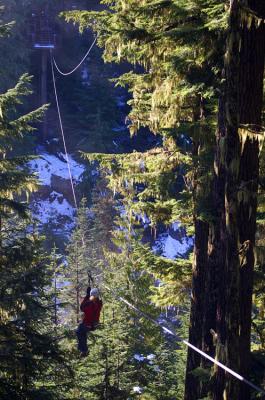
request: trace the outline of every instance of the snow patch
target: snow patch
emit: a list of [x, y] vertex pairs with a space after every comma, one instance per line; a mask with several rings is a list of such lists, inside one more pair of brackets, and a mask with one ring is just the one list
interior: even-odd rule
[[136, 214], [136, 220], [140, 222], [144, 225], [145, 228], [149, 226], [147, 225], [149, 225], [151, 221], [150, 220], [146, 214], [147, 213], [143, 213], [141, 214]]
[[141, 394], [143, 391], [143, 389], [138, 386], [134, 386], [133, 389], [134, 392], [137, 393]]
[[150, 354], [148, 355], [147, 355], [146, 359], [148, 360], [152, 360], [156, 357], [155, 354]]
[[144, 361], [145, 359], [145, 357], [143, 355], [139, 354], [134, 354], [134, 359], [136, 359], [138, 361]]
[[178, 231], [181, 226], [181, 223], [179, 222], [174, 222], [171, 226], [174, 231]]
[[[67, 163], [65, 159], [64, 155], [60, 154], [60, 159], [57, 156], [45, 153], [38, 158], [29, 162], [29, 166], [38, 176], [40, 180], [42, 185], [49, 186], [51, 185], [51, 176], [54, 175], [58, 176], [64, 179], [69, 180], [69, 172]], [[80, 181], [80, 178], [86, 168], [83, 165], [79, 164], [69, 155], [68, 156], [69, 162], [72, 175], [75, 181]]]
[[39, 201], [35, 201], [32, 207], [33, 216], [42, 224], [52, 223], [56, 225], [57, 224], [61, 226], [61, 230], [65, 230], [68, 231], [74, 228], [74, 221], [76, 210], [70, 204], [62, 195], [58, 193], [53, 191], [50, 195], [49, 199]]
[[164, 233], [160, 235], [156, 241], [154, 246], [153, 247], [153, 251], [160, 253], [161, 251], [161, 255], [167, 258], [172, 259], [183, 256], [192, 246], [193, 244], [193, 239], [190, 237], [185, 236], [179, 240], [175, 239], [168, 233]]

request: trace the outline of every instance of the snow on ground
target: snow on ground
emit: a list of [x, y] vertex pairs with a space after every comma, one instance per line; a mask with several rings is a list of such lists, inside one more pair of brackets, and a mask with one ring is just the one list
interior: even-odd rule
[[[47, 186], [51, 185], [51, 176], [54, 175], [58, 176], [64, 179], [69, 179], [69, 173], [67, 163], [64, 155], [60, 154], [60, 158], [54, 155], [46, 153], [40, 154], [40, 158], [38, 158], [29, 162], [29, 167], [35, 172], [36, 172], [40, 180], [41, 184]], [[85, 167], [77, 163], [69, 154], [68, 156], [71, 170], [74, 180], [79, 181], [81, 176], [85, 169]]]
[[137, 220], [142, 223], [143, 227], [146, 228], [149, 226], [150, 222], [150, 220], [146, 214], [147, 213], [143, 213], [141, 214], [137, 214], [136, 217]]
[[145, 357], [143, 355], [139, 354], [135, 353], [137, 354], [134, 354], [134, 359], [136, 359], [138, 361], [144, 361], [145, 359]]
[[[31, 208], [33, 216], [39, 221], [40, 225], [47, 224], [51, 226], [54, 233], [58, 234], [61, 232], [69, 233], [74, 227], [76, 212], [75, 208], [69, 203], [72, 197], [69, 178], [69, 172], [65, 156], [61, 153], [55, 155], [44, 152], [39, 155], [39, 158], [38, 158], [29, 162], [29, 166], [38, 176], [41, 186], [40, 191], [32, 198]], [[78, 163], [69, 155], [68, 156], [74, 181], [75, 182], [81, 182], [81, 176], [85, 170], [84, 166]], [[54, 183], [52, 177], [57, 177], [61, 178], [56, 180], [56, 185]]]
[[[176, 239], [171, 236], [169, 232], [165, 233], [163, 233], [159, 235], [153, 247], [153, 249], [156, 253], [160, 253], [161, 251], [161, 255], [167, 258], [172, 259], [183, 256], [193, 245], [193, 240], [191, 237], [185, 236], [181, 237], [180, 239]], [[174, 226], [174, 231], [176, 231], [176, 226]]]
[[171, 226], [174, 231], [178, 231], [181, 226], [182, 225], [178, 222], [174, 222]]
[[138, 386], [134, 386], [133, 389], [134, 392], [140, 394], [143, 392], [143, 389]]
[[155, 354], [150, 354], [146, 356], [145, 356], [141, 354], [136, 353], [135, 355], [134, 353], [134, 359], [140, 362], [142, 362], [146, 360], [151, 364], [153, 363], [153, 361], [155, 358], [156, 357]]
[[146, 359], [147, 357], [147, 360], [151, 361], [152, 360], [156, 357], [154, 354], [151, 354], [147, 355]]
[[32, 207], [32, 211], [35, 218], [36, 218], [43, 224], [50, 223], [55, 224], [59, 224], [64, 227], [64, 229], [68, 231], [74, 227], [75, 207], [74, 209], [64, 197], [59, 193], [53, 191], [50, 195], [48, 199], [44, 200], [35, 201]]

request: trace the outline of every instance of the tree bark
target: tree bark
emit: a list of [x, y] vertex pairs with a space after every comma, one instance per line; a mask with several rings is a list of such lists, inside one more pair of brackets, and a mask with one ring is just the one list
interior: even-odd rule
[[[198, 211], [203, 196], [204, 201], [205, 189], [201, 182], [201, 173], [200, 169], [195, 167], [194, 178], [193, 176], [194, 227], [195, 232], [194, 239], [192, 278], [192, 286], [190, 314], [189, 337], [189, 342], [201, 349], [203, 346], [203, 321], [204, 317], [206, 285], [206, 279], [208, 256], [208, 245], [209, 223], [200, 218]], [[199, 378], [192, 374], [196, 368], [201, 367], [202, 359], [199, 354], [188, 348], [185, 384], [185, 391], [184, 400], [196, 400], [201, 397], [201, 393], [204, 389], [204, 384], [200, 382]], [[194, 111], [194, 121], [204, 120], [205, 115], [203, 97], [198, 97], [198, 104]], [[201, 138], [200, 142], [194, 140], [193, 147], [193, 155], [195, 159], [199, 158], [204, 145]]]
[[[240, 23], [240, 0], [231, 0], [230, 5], [224, 73], [225, 77], [224, 97], [220, 100], [221, 113], [224, 115], [223, 126], [218, 128], [225, 133], [222, 141], [217, 142], [220, 153], [220, 162], [217, 168], [217, 182], [223, 191], [224, 212], [221, 216], [220, 227], [220, 232], [223, 266], [219, 265], [219, 273], [220, 279], [217, 300], [216, 358], [235, 371], [239, 371], [239, 271], [238, 240], [237, 207], [237, 195], [240, 155], [240, 142], [238, 134], [238, 92], [240, 35], [239, 31]], [[239, 399], [239, 383], [223, 372], [220, 368], [216, 368], [215, 383], [213, 387], [213, 400], [219, 400], [223, 399], [232, 400]]]
[[[199, 238], [199, 230], [195, 232], [195, 256], [194, 260], [190, 334], [190, 341], [198, 347], [202, 346], [203, 350], [244, 376], [249, 377], [251, 320], [257, 200], [259, 169], [259, 144], [257, 139], [260, 132], [262, 105], [265, 43], [264, 22], [258, 24], [254, 17], [250, 25], [242, 19], [242, 11], [246, 5], [261, 17], [265, 17], [265, 3], [257, 0], [249, 0], [247, 5], [244, 0], [231, 0], [227, 35], [223, 92], [220, 97], [218, 126], [216, 138], [215, 167], [215, 175], [213, 185], [213, 203], [216, 211], [209, 229], [208, 242], [208, 257], [203, 252], [203, 258], [196, 260], [196, 248], [201, 245], [205, 248], [204, 242], [196, 242]], [[250, 400], [250, 394], [247, 387], [219, 368], [214, 368], [215, 372], [210, 395], [213, 400]], [[206, 395], [207, 386], [202, 385], [189, 374], [191, 370], [199, 366], [208, 367], [207, 363], [189, 352], [188, 356], [185, 400], [194, 400]], [[199, 326], [199, 321], [203, 322], [203, 327]], [[207, 292], [206, 296], [199, 291]]]
[[[217, 145], [215, 157], [215, 173], [212, 190], [212, 201], [214, 206], [215, 212], [213, 216], [213, 221], [210, 225], [208, 241], [208, 268], [206, 280], [207, 294], [205, 301], [205, 305], [203, 327], [203, 351], [215, 358], [216, 351], [220, 360], [222, 359], [222, 353], [225, 336], [225, 318], [226, 300], [224, 295], [225, 289], [225, 276], [224, 272], [225, 258], [225, 231], [224, 227], [225, 215], [225, 204], [224, 200], [225, 186], [225, 174], [224, 167], [221, 160], [220, 143], [222, 143], [225, 136], [224, 113], [223, 102], [221, 99], [219, 107], [219, 121], [217, 133]], [[222, 392], [219, 387], [223, 387], [225, 377], [223, 370], [219, 370], [217, 380], [213, 379], [211, 386], [216, 385], [216, 392], [213, 399], [220, 399]], [[212, 368], [212, 363], [205, 359], [201, 361], [204, 368]], [[202, 392], [202, 396], [206, 397], [207, 392]], [[205, 388], [211, 392], [211, 387]]]
[[[262, 22], [258, 27], [254, 20], [250, 27], [243, 26], [241, 34], [242, 40], [240, 55], [239, 92], [239, 117], [240, 125], [249, 126], [249, 131], [257, 135], [256, 136], [247, 138], [242, 151], [239, 170], [240, 198], [238, 217], [240, 252], [240, 342], [240, 373], [244, 376], [249, 377], [251, 336], [251, 320], [254, 264], [254, 253], [256, 226], [257, 196], [259, 173], [259, 142], [256, 138], [261, 134], [261, 120], [263, 100], [263, 85], [265, 50], [265, 26]], [[261, 16], [265, 17], [265, 3], [255, 0], [249, 0], [249, 7]], [[241, 385], [240, 399], [245, 400], [250, 400], [250, 392], [248, 387]]]
[[[191, 343], [200, 349], [202, 348], [202, 328], [205, 291], [205, 278], [207, 265], [208, 232], [209, 228], [209, 224], [198, 219], [195, 219], [195, 237], [194, 250], [193, 273], [192, 287], [191, 304], [191, 310], [189, 334], [189, 342]], [[201, 362], [201, 356], [189, 348], [188, 351], [185, 387], [185, 400], [197, 400], [200, 396], [200, 384], [199, 379], [192, 374], [192, 371], [200, 366]]]
[[[258, 174], [259, 170], [258, 153], [258, 142], [252, 132], [258, 133], [261, 120], [262, 97], [263, 92], [264, 52], [264, 23], [259, 26], [253, 20], [251, 26], [247, 26], [241, 20], [241, 7], [245, 4], [240, 0], [232, 0], [231, 4], [225, 70], [226, 85], [225, 90], [225, 127], [226, 133], [223, 159], [225, 164], [225, 220], [221, 227], [221, 235], [225, 241], [224, 288], [220, 287], [218, 299], [217, 314], [217, 333], [218, 343], [216, 351], [217, 358], [232, 369], [248, 377], [250, 361], [250, 348], [251, 318], [254, 260], [253, 250], [255, 243], [257, 196]], [[216, 382], [213, 392], [213, 399], [242, 400], [250, 400], [250, 394], [245, 384], [240, 384], [226, 373], [224, 381], [224, 373], [218, 369], [216, 376]], [[224, 316], [220, 327], [218, 321], [219, 308]], [[239, 134], [244, 129], [247, 136], [246, 142]], [[257, 0], [248, 3], [248, 7], [253, 8]]]

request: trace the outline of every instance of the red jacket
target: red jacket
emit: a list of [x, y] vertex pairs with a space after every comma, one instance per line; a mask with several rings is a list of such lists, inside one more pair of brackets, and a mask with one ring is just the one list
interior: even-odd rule
[[99, 323], [100, 313], [100, 312], [102, 308], [102, 301], [96, 298], [96, 299], [92, 301], [87, 297], [85, 297], [82, 302], [80, 306], [81, 311], [83, 311], [85, 315], [84, 314], [83, 323], [87, 326], [93, 326]]

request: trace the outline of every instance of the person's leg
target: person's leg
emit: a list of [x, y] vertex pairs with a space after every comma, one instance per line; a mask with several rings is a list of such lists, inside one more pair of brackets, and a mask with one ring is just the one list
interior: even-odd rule
[[86, 353], [88, 352], [87, 341], [87, 335], [88, 329], [82, 322], [81, 325], [80, 323], [76, 332], [78, 341], [78, 350], [82, 353]]

